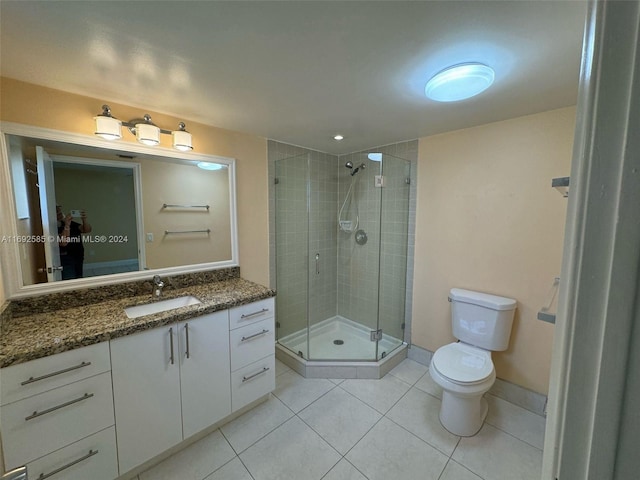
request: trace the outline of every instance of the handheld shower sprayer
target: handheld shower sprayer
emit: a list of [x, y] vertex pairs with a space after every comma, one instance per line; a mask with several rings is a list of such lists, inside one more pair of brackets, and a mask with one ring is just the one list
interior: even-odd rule
[[[365, 168], [365, 164], [363, 163], [351, 171], [350, 175], [353, 176], [357, 174], [360, 170], [364, 170]], [[349, 161], [348, 163], [350, 163]]]

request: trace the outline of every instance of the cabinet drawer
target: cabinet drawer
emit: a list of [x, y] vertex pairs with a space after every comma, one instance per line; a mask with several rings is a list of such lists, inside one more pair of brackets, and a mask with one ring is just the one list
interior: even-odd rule
[[0, 407], [1, 429], [6, 467], [14, 468], [22, 465], [114, 424], [113, 401], [110, 371]]
[[0, 406], [19, 400], [110, 370], [109, 342], [104, 342], [93, 345], [53, 355], [2, 369], [0, 373], [1, 382], [0, 397]]
[[275, 312], [274, 307], [274, 298], [269, 298], [263, 300], [233, 308], [229, 310], [230, 329], [234, 329], [240, 327], [268, 318], [273, 317]]
[[270, 318], [230, 331], [231, 371], [234, 371], [258, 360], [266, 356], [274, 354], [275, 343], [274, 326], [274, 319]]
[[231, 374], [232, 402], [232, 410], [235, 411], [275, 389], [275, 354], [271, 355], [238, 370]]
[[115, 428], [113, 426], [27, 464], [29, 478], [36, 480], [41, 477], [55, 480], [112, 480], [118, 476], [115, 434]]

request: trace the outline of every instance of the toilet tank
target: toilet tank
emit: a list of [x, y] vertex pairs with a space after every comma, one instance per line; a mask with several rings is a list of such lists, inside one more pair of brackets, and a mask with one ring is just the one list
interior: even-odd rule
[[451, 303], [452, 327], [453, 335], [462, 342], [492, 351], [499, 351], [506, 350], [508, 346], [517, 300], [484, 293], [454, 288], [450, 290], [449, 299]]

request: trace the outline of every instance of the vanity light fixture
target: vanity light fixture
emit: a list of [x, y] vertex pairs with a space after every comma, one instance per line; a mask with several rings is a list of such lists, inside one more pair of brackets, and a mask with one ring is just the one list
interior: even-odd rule
[[107, 105], [102, 105], [103, 112], [93, 118], [96, 124], [95, 134], [108, 140], [117, 140], [122, 138], [121, 127], [126, 127], [132, 134], [136, 136], [137, 141], [145, 145], [152, 146], [157, 146], [160, 142], [160, 134], [170, 134], [172, 137], [172, 147], [178, 150], [185, 151], [192, 150], [192, 137], [190, 133], [186, 131], [184, 122], [179, 122], [177, 130], [171, 131], [162, 129], [152, 122], [150, 115], [146, 114], [141, 118], [134, 119], [128, 122], [124, 122], [112, 116], [110, 107]]
[[441, 102], [453, 102], [466, 99], [479, 94], [491, 86], [495, 77], [495, 71], [490, 67], [480, 63], [465, 63], [449, 67], [439, 72], [428, 81], [425, 87], [425, 95], [430, 99]]

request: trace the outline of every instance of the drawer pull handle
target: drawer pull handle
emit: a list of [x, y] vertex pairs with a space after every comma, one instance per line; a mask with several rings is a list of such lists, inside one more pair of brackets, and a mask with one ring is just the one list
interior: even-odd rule
[[269, 330], [265, 329], [262, 330], [262, 331], [252, 335], [246, 337], [242, 337], [241, 340], [243, 342], [268, 333], [269, 333]]
[[269, 367], [263, 367], [263, 369], [262, 370], [247, 377], [243, 377], [242, 379], [242, 383], [243, 383], [252, 379], [262, 374], [263, 374], [269, 370]]
[[268, 308], [264, 308], [260, 310], [249, 314], [245, 314], [241, 315], [241, 319], [245, 319], [258, 315], [262, 314], [269, 311], [269, 309]]
[[61, 374], [91, 365], [91, 362], [87, 362], [83, 361], [80, 364], [54, 372], [37, 377], [31, 377], [27, 380], [23, 381], [20, 385], [22, 386], [26, 385], [45, 379]]
[[51, 477], [56, 474], [93, 456], [99, 453], [99, 451], [90, 449], [87, 454], [59, 468], [48, 473], [41, 473], [35, 480], [43, 480]]
[[32, 415], [25, 417], [25, 421], [28, 421], [38, 417], [52, 412], [65, 407], [87, 399], [92, 397], [95, 395], [92, 393], [85, 393], [83, 396], [56, 406], [47, 409], [40, 412], [34, 411]]

